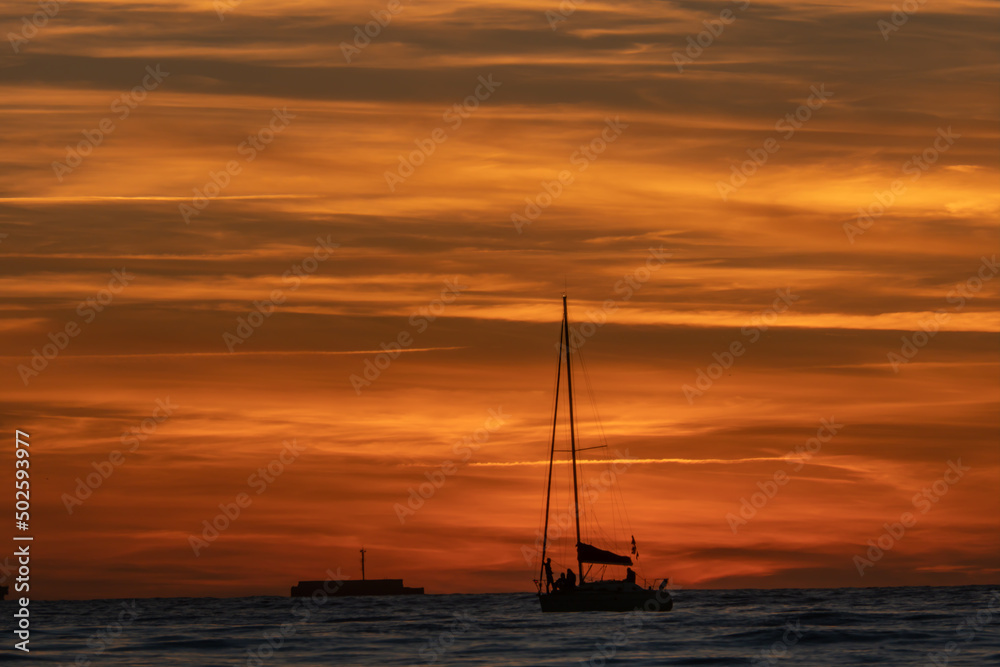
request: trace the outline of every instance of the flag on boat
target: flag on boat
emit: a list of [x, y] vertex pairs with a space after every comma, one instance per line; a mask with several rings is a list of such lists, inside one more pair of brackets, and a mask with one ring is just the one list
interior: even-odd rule
[[591, 545], [580, 542], [577, 545], [577, 550], [578, 560], [582, 563], [598, 564], [621, 565], [628, 566], [632, 565], [632, 561], [630, 557], [616, 554], [612, 552], [600, 549]]
[[631, 538], [631, 553], [637, 560], [638, 558], [638, 553], [634, 535]]

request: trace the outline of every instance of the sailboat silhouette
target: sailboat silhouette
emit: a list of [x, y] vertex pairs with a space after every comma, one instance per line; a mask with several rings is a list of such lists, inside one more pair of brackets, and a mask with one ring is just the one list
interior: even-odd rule
[[[573, 382], [567, 297], [563, 294], [563, 316], [560, 334], [559, 353], [556, 381], [556, 397], [554, 409], [546, 496], [541, 565], [538, 583], [538, 596], [542, 612], [598, 611], [669, 611], [673, 605], [672, 599], [666, 589], [668, 579], [663, 579], [658, 589], [645, 588], [636, 584], [632, 558], [582, 542], [580, 518], [576, 428], [574, 415]], [[564, 355], [566, 367], [566, 385], [568, 398], [570, 445], [573, 487], [573, 506], [576, 535], [576, 560], [580, 579], [578, 583], [572, 570], [567, 571], [568, 577], [560, 576], [559, 581], [554, 581], [551, 569], [551, 559], [547, 560], [551, 498], [561, 375]], [[589, 569], [585, 574], [583, 564], [627, 567], [624, 579], [587, 580]], [[638, 555], [633, 535], [631, 546], [633, 555]]]

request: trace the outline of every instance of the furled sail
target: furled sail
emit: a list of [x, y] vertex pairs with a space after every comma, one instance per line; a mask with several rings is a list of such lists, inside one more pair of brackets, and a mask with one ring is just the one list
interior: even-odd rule
[[612, 552], [600, 549], [591, 545], [580, 542], [577, 546], [578, 561], [582, 563], [618, 565], [629, 566], [633, 564], [630, 557], [616, 554]]

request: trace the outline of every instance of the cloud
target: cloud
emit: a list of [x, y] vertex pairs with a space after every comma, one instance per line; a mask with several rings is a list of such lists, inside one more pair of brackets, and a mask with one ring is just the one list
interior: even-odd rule
[[[39, 597], [287, 594], [288, 586], [342, 565], [350, 571], [361, 543], [377, 555], [380, 570], [438, 592], [528, 590], [533, 574], [520, 549], [534, 543], [551, 428], [555, 355], [563, 290], [575, 326], [597, 322], [575, 359], [581, 438], [636, 459], [619, 480], [648, 567], [689, 587], [979, 583], [996, 580], [996, 477], [998, 278], [979, 273], [995, 249], [997, 153], [993, 7], [977, 1], [922, 8], [885, 41], [876, 26], [889, 12], [856, 2], [753, 3], [681, 72], [673, 61], [720, 11], [695, 2], [587, 3], [552, 30], [542, 6], [514, 2], [409, 4], [348, 64], [339, 47], [371, 18], [368, 2], [325, 4], [310, 0], [275, 7], [242, 2], [224, 20], [200, 4], [71, 2], [19, 51], [2, 56], [6, 150], [0, 162], [0, 324], [3, 424], [33, 433], [49, 493], [35, 502], [50, 550]], [[850, 557], [957, 457], [975, 466], [870, 579], [851, 570]], [[309, 448], [204, 555], [195, 558], [186, 540], [293, 437]], [[181, 406], [71, 515], [62, 501], [167, 397]], [[393, 510], [442, 463], [461, 461], [458, 446], [499, 406], [512, 415], [404, 526]], [[792, 479], [737, 536], [724, 519], [779, 469]], [[275, 289], [288, 297], [233, 354], [221, 338]], [[349, 381], [403, 332], [415, 339], [359, 396]], [[831, 415], [847, 426], [796, 472], [786, 460]], [[242, 170], [187, 224], [179, 211], [235, 159]], [[78, 310], [123, 267], [137, 277], [89, 322]], [[950, 317], [896, 373], [888, 358], [941, 309]], [[263, 130], [276, 107], [295, 115], [251, 162], [239, 147]], [[71, 322], [78, 334], [25, 386], [21, 372]], [[117, 103], [157, 64], [170, 75], [123, 116]], [[736, 341], [746, 347], [695, 401], [684, 394]], [[770, 138], [780, 145], [723, 201], [719, 190]], [[296, 285], [288, 276], [309, 257], [319, 237], [340, 246]], [[789, 121], [819, 85], [834, 94], [791, 134]], [[785, 288], [800, 297], [772, 322], [761, 318]], [[853, 244], [844, 230], [877, 205], [884, 208]], [[473, 99], [480, 75], [503, 83], [485, 100]], [[75, 152], [87, 154], [60, 180], [52, 166]], [[466, 285], [451, 303], [435, 304], [451, 279]], [[940, 129], [961, 135], [930, 161]], [[420, 161], [391, 192], [385, 174]], [[625, 125], [613, 143], [600, 135], [609, 117]], [[671, 256], [645, 275], [650, 247]], [[115, 125], [95, 146], [88, 139], [106, 118]], [[518, 234], [511, 215], [539, 210]], [[15, 31], [22, 17], [11, 7], [0, 22]], [[287, 569], [260, 575], [260, 561], [287, 563]], [[562, 171], [572, 178], [553, 196]]]

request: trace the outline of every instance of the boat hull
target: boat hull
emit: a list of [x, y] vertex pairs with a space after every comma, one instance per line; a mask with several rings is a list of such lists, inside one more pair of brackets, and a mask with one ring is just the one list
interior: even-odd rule
[[543, 612], [569, 612], [602, 611], [618, 612], [641, 611], [660, 612], [670, 611], [673, 606], [672, 599], [667, 591], [646, 589], [630, 590], [590, 590], [578, 588], [574, 590], [539, 594], [539, 601]]

